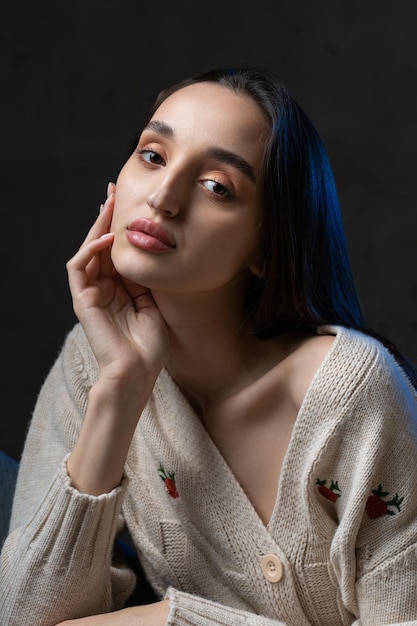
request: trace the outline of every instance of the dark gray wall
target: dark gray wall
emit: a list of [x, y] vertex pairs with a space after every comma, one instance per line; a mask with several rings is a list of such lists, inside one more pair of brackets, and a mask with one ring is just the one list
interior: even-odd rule
[[416, 198], [417, 132], [417, 4], [411, 0], [394, 2], [323, 0], [313, 2], [258, 0], [245, 9], [241, 0], [180, 1], [100, 0], [21, 1], [6, 4], [2, 10], [0, 119], [1, 123], [2, 221], [2, 370], [3, 402], [0, 426], [0, 448], [18, 459], [38, 390], [74, 321], [64, 265], [81, 242], [105, 194], [107, 182], [115, 179], [126, 155], [129, 141], [161, 85], [218, 65], [261, 63], [277, 70], [317, 126], [330, 153], [339, 190], [355, 275], [369, 324], [395, 341], [417, 362]]

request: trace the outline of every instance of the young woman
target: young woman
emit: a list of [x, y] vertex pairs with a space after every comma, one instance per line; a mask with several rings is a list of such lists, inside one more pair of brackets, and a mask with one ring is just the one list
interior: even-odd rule
[[[210, 72], [162, 92], [129, 157], [81, 248], [67, 265], [77, 324], [70, 334], [40, 393], [21, 461], [10, 532], [2, 551], [0, 622], [5, 626], [75, 624], [79, 626], [118, 625], [336, 626], [417, 623], [417, 401], [413, 368], [392, 346], [384, 345], [365, 328], [351, 274], [332, 173], [323, 145], [309, 119], [275, 77], [254, 68]], [[131, 607], [136, 578], [116, 537], [127, 527], [147, 578], [159, 600]]]

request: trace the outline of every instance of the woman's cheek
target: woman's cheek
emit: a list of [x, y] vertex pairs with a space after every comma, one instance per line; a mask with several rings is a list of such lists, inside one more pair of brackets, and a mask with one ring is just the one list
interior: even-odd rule
[[116, 194], [113, 212], [111, 222], [110, 228], [112, 232], [116, 233], [120, 230], [122, 221], [121, 217], [122, 211], [121, 212], [122, 202], [122, 198], [120, 192], [118, 195]]

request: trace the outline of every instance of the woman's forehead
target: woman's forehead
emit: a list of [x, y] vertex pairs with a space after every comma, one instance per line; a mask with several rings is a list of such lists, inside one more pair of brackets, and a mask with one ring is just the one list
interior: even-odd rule
[[231, 141], [244, 147], [258, 145], [264, 140], [267, 128], [266, 122], [261, 110], [255, 101], [247, 95], [215, 83], [203, 82], [184, 87], [175, 92], [162, 102], [152, 117], [152, 121], [162, 122], [172, 130], [174, 134], [180, 134], [187, 133], [190, 139], [200, 137], [204, 135], [217, 143], [221, 141]]

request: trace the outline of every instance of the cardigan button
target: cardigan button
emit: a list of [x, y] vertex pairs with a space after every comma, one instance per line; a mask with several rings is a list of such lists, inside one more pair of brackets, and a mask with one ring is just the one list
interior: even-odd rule
[[281, 560], [276, 555], [272, 554], [268, 554], [263, 557], [262, 562], [262, 571], [265, 579], [272, 583], [277, 583], [282, 579], [283, 575], [283, 566]]

